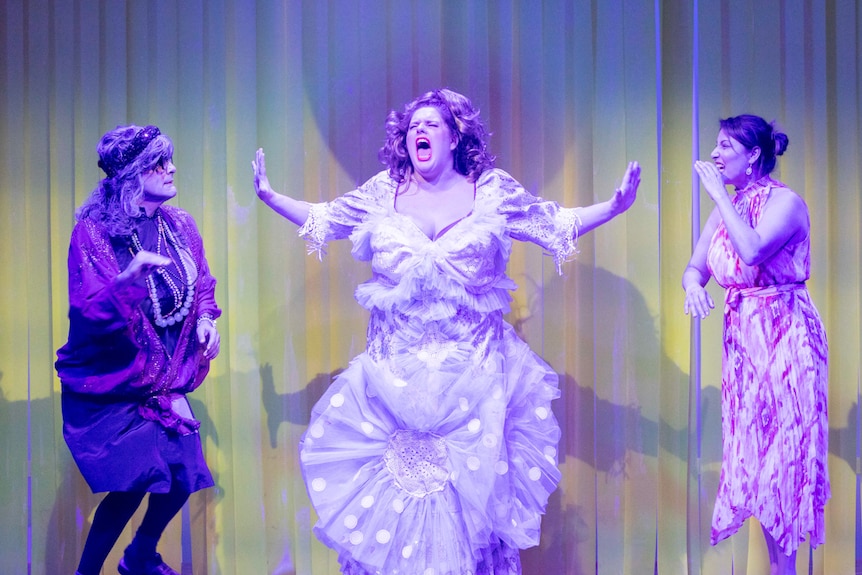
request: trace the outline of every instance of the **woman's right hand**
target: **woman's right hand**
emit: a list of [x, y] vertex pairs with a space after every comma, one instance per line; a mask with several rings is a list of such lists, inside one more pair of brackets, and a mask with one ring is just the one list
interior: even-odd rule
[[254, 184], [257, 195], [260, 199], [264, 200], [274, 193], [271, 187], [266, 172], [265, 161], [265, 157], [262, 147], [256, 151], [255, 158], [252, 162], [252, 166], [254, 171]]
[[714, 163], [699, 160], [694, 163], [694, 168], [699, 177], [700, 181], [710, 198], [717, 204], [724, 200], [729, 200], [729, 195], [721, 173]]
[[277, 213], [298, 225], [303, 225], [308, 217], [310, 204], [292, 198], [286, 195], [275, 192], [271, 186], [266, 173], [264, 150], [260, 147], [256, 152], [252, 165], [254, 173], [254, 184], [257, 197]]
[[121, 273], [116, 276], [116, 281], [122, 285], [130, 285], [144, 278], [157, 269], [169, 265], [171, 262], [170, 258], [153, 252], [143, 250], [136, 253], [129, 265]]
[[711, 309], [714, 309], [715, 305], [713, 300], [707, 290], [699, 284], [695, 283], [687, 287], [685, 293], [684, 311], [687, 314], [691, 313], [693, 317], [704, 319], [709, 315]]

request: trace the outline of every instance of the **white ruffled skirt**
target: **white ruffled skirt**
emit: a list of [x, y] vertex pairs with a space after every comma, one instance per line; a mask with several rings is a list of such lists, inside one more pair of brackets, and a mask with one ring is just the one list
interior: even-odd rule
[[556, 454], [561, 431], [551, 410], [551, 401], [559, 396], [558, 375], [529, 349], [508, 324], [502, 323], [502, 337], [492, 340], [478, 358], [472, 346], [429, 337], [377, 361], [363, 352], [336, 379], [313, 410], [309, 427], [301, 442], [301, 462], [308, 492], [319, 519], [314, 531], [320, 540], [338, 552], [344, 574], [420, 575], [519, 574], [518, 549], [538, 545], [540, 523], [548, 498], [560, 480]]

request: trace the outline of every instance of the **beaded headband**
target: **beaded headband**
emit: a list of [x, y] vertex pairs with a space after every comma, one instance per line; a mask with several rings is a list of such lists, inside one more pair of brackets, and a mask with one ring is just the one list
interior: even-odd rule
[[158, 127], [150, 125], [139, 130], [135, 135], [128, 147], [120, 152], [116, 158], [106, 159], [100, 159], [97, 164], [109, 177], [113, 178], [123, 169], [138, 157], [153, 139], [160, 135], [160, 131]]

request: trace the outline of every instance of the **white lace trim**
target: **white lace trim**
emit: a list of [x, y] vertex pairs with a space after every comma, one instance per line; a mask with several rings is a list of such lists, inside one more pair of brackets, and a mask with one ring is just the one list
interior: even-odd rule
[[558, 225], [562, 230], [555, 242], [551, 245], [550, 254], [554, 259], [556, 268], [559, 275], [563, 275], [562, 268], [563, 264], [574, 259], [574, 256], [579, 253], [577, 246], [579, 238], [579, 228], [583, 223], [575, 208], [561, 208], [557, 217], [558, 221]]
[[326, 253], [327, 239], [327, 227], [325, 215], [326, 204], [322, 203], [315, 203], [310, 206], [308, 217], [305, 222], [299, 229], [297, 233], [306, 243], [308, 255], [315, 253], [320, 261]]

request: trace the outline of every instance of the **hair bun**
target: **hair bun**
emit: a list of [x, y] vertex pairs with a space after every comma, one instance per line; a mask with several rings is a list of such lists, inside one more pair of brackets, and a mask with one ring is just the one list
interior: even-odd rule
[[777, 131], [773, 131], [772, 138], [774, 142], [774, 151], [776, 156], [781, 156], [785, 152], [787, 148], [789, 143], [789, 139], [787, 135], [782, 132]]

